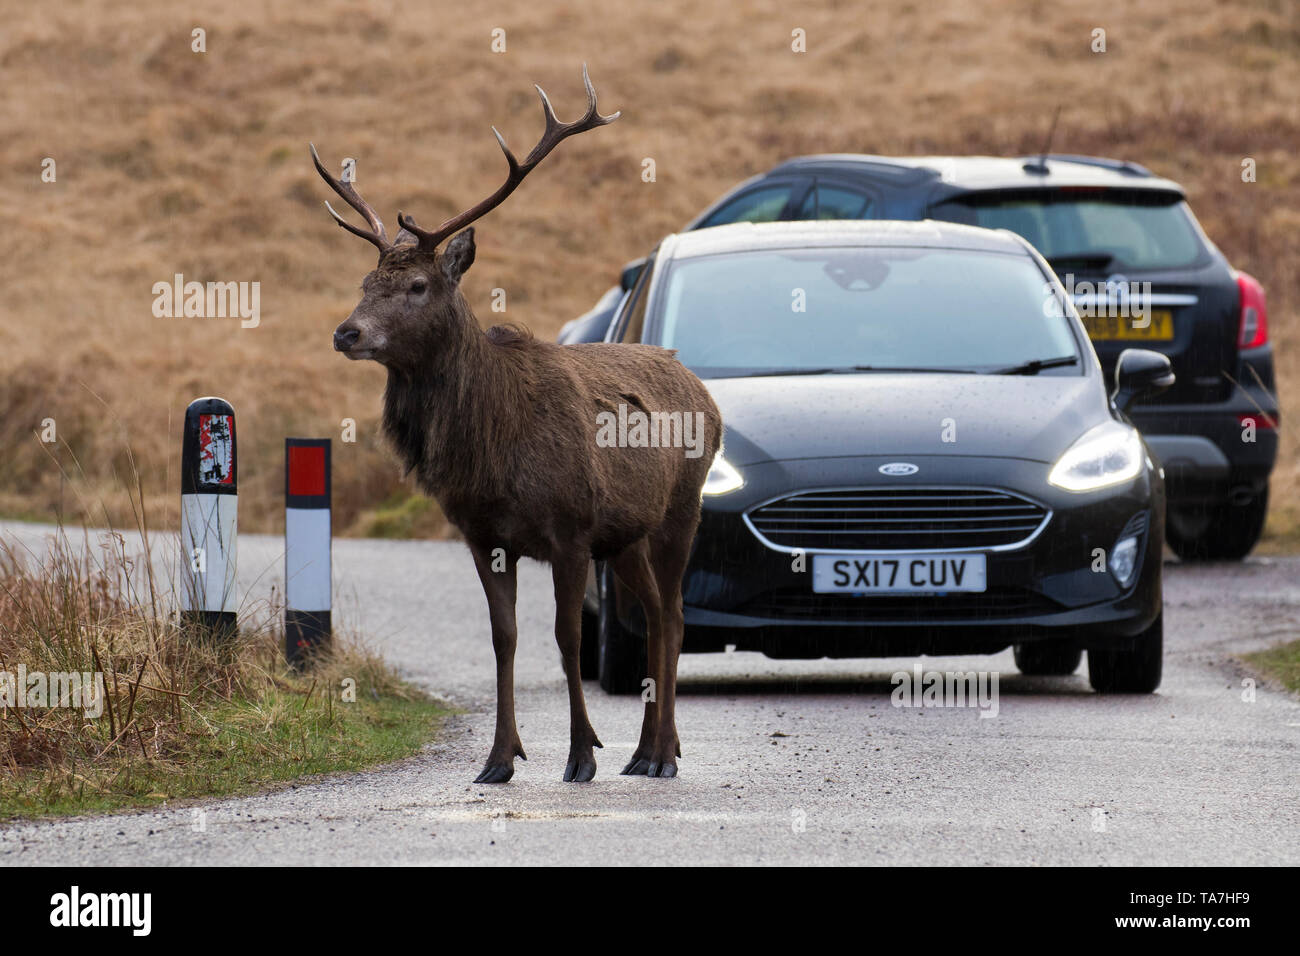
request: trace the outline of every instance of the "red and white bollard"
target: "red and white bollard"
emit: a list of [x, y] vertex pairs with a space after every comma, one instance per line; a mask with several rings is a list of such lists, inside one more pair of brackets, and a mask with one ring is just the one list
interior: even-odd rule
[[179, 596], [182, 624], [189, 629], [216, 635], [233, 635], [237, 630], [236, 609], [237, 460], [234, 411], [229, 403], [217, 397], [204, 397], [191, 402], [186, 411], [183, 435], [181, 473], [181, 558]]
[[297, 668], [313, 648], [328, 644], [331, 634], [331, 604], [332, 590], [331, 567], [331, 440], [286, 438], [285, 518], [285, 651], [288, 662]]

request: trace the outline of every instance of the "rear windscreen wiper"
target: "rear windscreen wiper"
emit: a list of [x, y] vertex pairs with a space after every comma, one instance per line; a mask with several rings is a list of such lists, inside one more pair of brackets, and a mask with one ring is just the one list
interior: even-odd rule
[[1045, 256], [1046, 260], [1054, 269], [1064, 263], [1080, 263], [1086, 266], [1092, 266], [1102, 270], [1115, 260], [1115, 255], [1101, 251], [1083, 251], [1083, 252]]
[[1078, 364], [1078, 356], [1062, 356], [1048, 359], [1037, 359], [1016, 365], [989, 371], [985, 374], [1006, 375], [1035, 375], [1040, 371], [1044, 369]]

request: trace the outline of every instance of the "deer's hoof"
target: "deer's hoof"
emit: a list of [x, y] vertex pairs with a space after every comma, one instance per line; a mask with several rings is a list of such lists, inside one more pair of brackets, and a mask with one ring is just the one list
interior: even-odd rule
[[474, 782], [492, 784], [508, 782], [512, 778], [514, 770], [513, 763], [498, 763], [489, 761]]
[[634, 756], [621, 771], [621, 775], [646, 775], [651, 762], [647, 758]]
[[677, 772], [676, 764], [671, 761], [650, 761], [645, 774], [650, 777], [668, 778], [676, 776]]
[[596, 771], [596, 764], [594, 759], [585, 758], [581, 759], [570, 759], [567, 764], [562, 778], [564, 782], [589, 782], [594, 778]]

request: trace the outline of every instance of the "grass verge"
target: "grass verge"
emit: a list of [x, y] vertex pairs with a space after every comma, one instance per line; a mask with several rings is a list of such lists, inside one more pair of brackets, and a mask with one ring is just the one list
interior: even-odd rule
[[45, 555], [24, 554], [9, 545], [0, 546], [0, 820], [107, 811], [253, 792], [310, 775], [360, 769], [414, 754], [431, 738], [447, 710], [405, 681], [354, 636], [336, 634], [333, 647], [300, 674], [283, 663], [280, 611], [270, 605], [242, 615], [239, 635], [222, 640], [184, 630], [155, 579], [146, 533], [143, 554], [130, 553], [121, 535], [103, 534], [98, 546], [75, 547], [61, 531]]
[[431, 499], [417, 492], [402, 490], [393, 493], [374, 509], [363, 511], [349, 530], [361, 537], [398, 539], [428, 537], [447, 537], [450, 527], [437, 504]]
[[1300, 693], [1300, 639], [1261, 651], [1243, 655], [1242, 659], [1265, 675], [1281, 683], [1293, 693]]

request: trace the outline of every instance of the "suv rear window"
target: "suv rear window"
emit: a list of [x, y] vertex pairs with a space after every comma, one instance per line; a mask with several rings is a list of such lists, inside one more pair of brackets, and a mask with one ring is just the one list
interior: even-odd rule
[[968, 194], [931, 207], [930, 218], [990, 228], [1006, 228], [1021, 235], [1058, 269], [1062, 266], [1083, 270], [1158, 269], [1189, 267], [1199, 262], [1205, 250], [1185, 203], [1178, 195], [1152, 190], [1122, 190], [1086, 187], [1077, 189], [1009, 190]]
[[792, 188], [791, 183], [758, 187], [747, 192], [732, 200], [714, 212], [695, 228], [704, 228], [740, 222], [769, 222], [778, 220], [788, 204]]
[[843, 188], [818, 184], [814, 184], [805, 197], [795, 218], [799, 220], [849, 220], [870, 218], [873, 214], [871, 198], [863, 193]]

